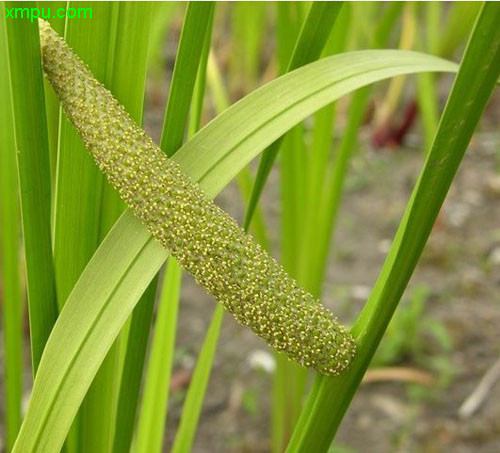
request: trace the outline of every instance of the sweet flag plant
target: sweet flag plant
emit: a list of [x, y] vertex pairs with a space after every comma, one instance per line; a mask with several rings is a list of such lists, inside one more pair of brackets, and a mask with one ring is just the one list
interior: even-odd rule
[[65, 112], [75, 127], [100, 168], [123, 199], [151, 233], [205, 289], [243, 324], [248, 326], [274, 348], [302, 365], [315, 369], [322, 374], [339, 375], [349, 364], [355, 352], [355, 342], [345, 328], [338, 323], [331, 313], [295, 282], [271, 256], [231, 218], [206, 197], [201, 188], [182, 173], [175, 162], [169, 159], [137, 125], [112, 95], [92, 76], [91, 72], [52, 29], [46, 21], [40, 20], [41, 44], [44, 70], [61, 101]]

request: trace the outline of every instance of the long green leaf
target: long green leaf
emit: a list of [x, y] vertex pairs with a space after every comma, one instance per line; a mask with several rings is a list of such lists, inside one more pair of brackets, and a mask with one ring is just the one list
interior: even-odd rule
[[319, 452], [327, 451], [332, 439], [381, 339], [414, 270], [467, 147], [500, 73], [500, 8], [493, 4], [485, 3], [468, 45], [442, 117], [433, 144], [398, 229], [392, 246], [369, 299], [353, 328], [353, 332], [358, 342], [358, 352], [349, 370], [343, 375], [334, 379], [318, 376], [288, 449], [292, 452], [308, 450]]
[[[337, 18], [343, 2], [313, 2], [307, 16], [304, 22], [288, 65], [287, 72], [291, 71], [298, 68], [319, 58], [333, 26]], [[279, 150], [281, 141], [277, 141], [264, 151], [260, 160], [259, 167], [254, 186], [253, 192], [248, 205], [244, 223], [246, 227], [250, 224], [254, 211]]]
[[195, 45], [199, 41], [203, 42], [208, 25], [212, 18], [214, 6], [213, 2], [188, 3], [185, 20], [174, 69], [174, 74], [165, 116], [163, 132], [160, 144], [162, 149], [171, 157], [180, 147], [182, 143], [192, 94], [203, 49], [203, 45]]
[[[115, 431], [113, 450], [115, 453], [129, 451], [133, 435], [141, 383], [150, 331], [157, 285], [156, 277], [149, 286], [133, 313], [129, 329], [117, 410], [116, 426], [120, 428]], [[182, 85], [179, 81], [184, 76], [183, 71], [193, 69], [193, 64], [185, 56], [176, 64], [170, 91], [178, 90], [177, 96], [169, 98], [170, 112], [180, 109], [186, 109], [184, 105], [176, 105], [176, 102], [189, 104], [190, 98], [186, 95], [191, 88], [189, 81], [187, 85]], [[172, 8], [168, 6], [155, 6], [155, 17], [153, 30], [150, 41], [150, 57], [149, 66], [152, 62], [151, 55], [158, 49], [163, 31], [172, 17]], [[200, 11], [192, 7], [188, 16], [191, 23], [187, 30], [185, 24], [178, 51], [192, 55], [191, 45], [195, 44], [198, 33], [191, 34], [193, 29], [198, 29], [199, 22], [204, 20]], [[179, 136], [182, 140], [185, 124], [179, 117], [175, 122], [169, 117], [165, 116], [162, 135], [166, 149], [172, 150]], [[155, 418], [148, 418], [148, 423], [143, 422], [139, 419], [143, 432], [149, 424], [155, 422]], [[161, 17], [161, 23], [158, 18]]]
[[[33, 371], [36, 372], [41, 355], [56, 318], [56, 297], [54, 285], [54, 272], [50, 231], [50, 214], [51, 192], [49, 150], [45, 109], [40, 50], [37, 22], [5, 18], [7, 32], [11, 89], [13, 107], [20, 191], [23, 233], [25, 252]], [[31, 3], [6, 2], [6, 7], [32, 7]]]
[[[99, 366], [135, 304], [166, 258], [168, 253], [154, 242], [148, 232], [127, 210], [112, 229], [81, 276], [57, 322], [45, 351], [26, 416], [15, 446], [16, 452], [44, 451], [56, 451], [60, 448], [71, 421]], [[200, 184], [209, 197], [213, 197], [259, 152], [313, 112], [351, 91], [370, 83], [397, 75], [426, 71], [455, 71], [456, 65], [441, 59], [413, 52], [393, 51], [361, 51], [338, 55], [321, 60], [286, 75], [257, 90], [228, 109], [199, 132], [175, 154], [174, 158], [180, 165], [183, 171]]]
[[[280, 453], [284, 450], [293, 429], [293, 424], [298, 417], [300, 404], [303, 395], [297, 391], [297, 381], [304, 382], [305, 371], [279, 354], [275, 353], [276, 366], [272, 379], [271, 421], [270, 425], [271, 443], [271, 452]], [[294, 146], [294, 137], [303, 146], [302, 133], [305, 129], [300, 125], [290, 131], [283, 140], [287, 150], [287, 158], [283, 159], [280, 169], [281, 197], [282, 210], [281, 217], [281, 261], [290, 271], [293, 266], [294, 247], [286, 248], [287, 243], [295, 243], [295, 235], [296, 225], [289, 216], [295, 209], [293, 203], [296, 191], [287, 169], [293, 170], [292, 161], [292, 152], [296, 155], [298, 146]], [[276, 54], [281, 74], [285, 73], [290, 65], [297, 43], [301, 38], [301, 27], [305, 28], [308, 22], [300, 3], [290, 2], [277, 2]], [[267, 149], [261, 158], [255, 184], [251, 192], [244, 222], [246, 229], [250, 225], [254, 227], [257, 221], [259, 190], [263, 189], [267, 174], [271, 169], [273, 159], [267, 159], [268, 168], [265, 173], [262, 166], [266, 161], [264, 157], [266, 152], [271, 156], [281, 147], [282, 140], [278, 140]], [[322, 40], [318, 43], [318, 47], [325, 44], [330, 29], [323, 29]], [[313, 21], [317, 17], [313, 14], [309, 22], [314, 27]], [[333, 109], [331, 104], [324, 109]], [[306, 32], [307, 37], [315, 35]], [[319, 48], [314, 51], [319, 56]], [[297, 188], [298, 193], [303, 188]], [[303, 181], [302, 177], [296, 182]]]
[[[434, 74], [427, 74], [420, 74], [417, 78], [417, 94], [419, 109], [421, 113], [422, 126], [425, 139], [425, 149], [429, 151], [439, 122], [439, 99], [436, 88]], [[427, 4], [420, 4], [425, 10], [425, 14], [427, 27], [426, 40], [417, 35], [418, 50], [426, 50], [430, 53], [437, 54], [439, 46], [439, 30], [443, 4], [439, 2], [430, 2]]]
[[[177, 321], [177, 315], [182, 277], [181, 269], [174, 259], [168, 261], [161, 294], [146, 378], [134, 449], [138, 452], [161, 452], [164, 431], [167, 415], [171, 370], [173, 361]], [[211, 38], [211, 26], [214, 7], [213, 3], [198, 4], [190, 3], [187, 9], [177, 53], [161, 139], [163, 150], [167, 155], [175, 154], [183, 138], [192, 97], [197, 77], [207, 69], [203, 65], [206, 60]], [[202, 91], [203, 86], [198, 84], [199, 95], [193, 107], [200, 112], [203, 98]]]
[[[319, 196], [324, 186], [324, 179], [331, 149], [331, 143], [334, 126], [335, 104], [331, 104], [316, 113], [315, 118], [312, 147], [307, 147], [306, 129], [302, 124], [297, 126], [287, 134], [282, 146], [280, 173], [281, 177], [282, 219], [282, 258], [283, 264], [302, 286], [317, 298], [320, 298], [320, 281], [317, 275], [312, 275], [313, 263], [313, 253], [317, 236], [318, 226], [317, 217], [321, 210], [318, 205]], [[273, 405], [272, 410], [273, 426], [280, 419], [281, 432], [275, 433], [273, 428], [273, 452], [283, 452], [301, 412], [308, 375], [308, 370], [278, 356], [275, 378], [273, 384], [273, 393], [282, 394], [274, 396], [274, 400], [283, 402], [279, 405]], [[343, 50], [347, 42], [351, 4], [344, 4], [323, 48], [322, 55], [328, 55], [338, 53]], [[318, 135], [323, 141], [319, 142]]]
[[[285, 133], [288, 129], [318, 109], [350, 92], [373, 82], [398, 75], [430, 71], [452, 71], [456, 69], [456, 65], [437, 58], [410, 51], [373, 50], [351, 52], [322, 59], [305, 67], [287, 74], [259, 89], [234, 105], [204, 128], [190, 141], [182, 147], [176, 158], [180, 163], [184, 164], [185, 155], [190, 155], [194, 148], [201, 146], [206, 149], [207, 139], [212, 144], [219, 143], [208, 153], [202, 153], [195, 163], [189, 162], [185, 171], [195, 179], [203, 182], [210, 172], [216, 166], [221, 169], [222, 177], [210, 184], [209, 189], [217, 193], [229, 182], [236, 169], [247, 163], [257, 154], [250, 149], [263, 143], [262, 136], [275, 140]], [[224, 126], [233, 133], [229, 136], [222, 131]], [[240, 133], [240, 131], [258, 131], [258, 133]], [[252, 110], [251, 102], [257, 115], [249, 114]]]
[[[347, 116], [347, 123], [342, 133], [336, 154], [334, 158], [331, 174], [325, 183], [326, 189], [322, 195], [321, 205], [325, 207], [319, 213], [319, 218], [315, 224], [316, 228], [308, 233], [316, 236], [316, 243], [314, 249], [310, 251], [315, 253], [315, 259], [308, 267], [310, 274], [314, 280], [311, 284], [312, 288], [318, 291], [325, 274], [328, 256], [333, 239], [345, 181], [351, 157], [356, 148], [358, 133], [365, 115], [372, 90], [371, 85], [362, 88], [354, 93], [351, 100]], [[389, 4], [382, 14], [371, 38], [373, 47], [377, 48], [386, 46], [395, 22], [401, 13], [403, 3], [399, 2]]]
[[[100, 241], [100, 227], [101, 207], [104, 179], [93, 160], [86, 150], [82, 141], [65, 116], [61, 115], [59, 135], [53, 231], [57, 295], [59, 308], [61, 310], [74, 285], [96, 249]], [[106, 86], [111, 85], [114, 51], [117, 28], [117, 5], [107, 5], [102, 3], [93, 5], [93, 18], [67, 20], [65, 30], [65, 39], [86, 62], [94, 73]], [[75, 453], [89, 449], [101, 451], [104, 433], [99, 430], [101, 426], [94, 423], [91, 406], [85, 401], [82, 406], [81, 416], [78, 416], [68, 437], [67, 448], [70, 453]], [[80, 2], [70, 2], [68, 6], [74, 8], [87, 6]]]
[[148, 58], [148, 74], [155, 81], [152, 83], [157, 83], [161, 78], [163, 74], [164, 64], [162, 52], [164, 50], [165, 42], [169, 29], [177, 15], [177, 11], [183, 6], [183, 2], [153, 2], [153, 14], [150, 32], [150, 36]]
[[152, 318], [157, 286], [157, 278], [153, 278], [146, 290], [135, 307], [130, 320], [120, 383], [120, 392], [117, 403], [114, 442], [112, 451], [116, 453], [129, 452], [135, 425], [140, 390]]
[[[148, 32], [151, 19], [151, 3], [141, 4], [130, 2], [121, 2], [108, 7], [111, 12], [110, 22], [111, 28], [107, 64], [106, 84], [135, 120], [141, 124], [142, 119], [149, 37]], [[94, 453], [107, 453], [113, 443], [118, 400], [121, 390], [122, 350], [127, 346], [128, 332], [126, 328], [108, 354], [87, 394], [83, 405], [82, 436], [82, 450]], [[123, 210], [125, 206], [111, 186], [106, 181], [102, 188], [99, 222], [99, 241], [103, 239]], [[145, 296], [153, 303], [154, 295], [147, 292]], [[123, 429], [121, 425], [118, 430], [121, 438]], [[127, 397], [132, 399], [134, 395], [132, 390]], [[139, 307], [147, 303], [143, 301]], [[136, 366], [141, 362], [137, 359]]]
[[437, 46], [437, 54], [446, 57], [450, 57], [459, 45], [466, 40], [466, 38], [470, 32], [481, 6], [481, 2], [470, 1], [453, 3], [449, 9], [444, 31]]
[[[220, 71], [213, 53], [209, 53], [209, 57], [207, 63], [207, 84], [210, 90], [213, 103], [215, 108], [216, 114], [220, 114], [230, 106], [229, 96], [225, 89]], [[269, 251], [269, 243], [266, 232], [265, 223], [262, 212], [257, 206], [254, 212], [252, 225], [250, 230], [254, 236], [265, 249]], [[237, 176], [237, 181], [239, 189], [247, 204], [249, 202], [253, 186], [253, 178], [249, 168], [245, 167]]]
[[[54, 256], [59, 307], [63, 306], [76, 281], [97, 247], [99, 240], [101, 201], [103, 178], [85, 147], [67, 119], [63, 115], [60, 127], [60, 133], [55, 204], [54, 231]], [[116, 32], [116, 8], [97, 4], [93, 8], [94, 19], [68, 20], [64, 37], [80, 57], [84, 59], [94, 73], [105, 85], [109, 85], [112, 74], [113, 51]], [[76, 2], [70, 5], [77, 8], [82, 5]]]
[[198, 423], [211, 370], [223, 318], [224, 312], [222, 305], [218, 305], [215, 310], [200, 353], [199, 357], [185, 401], [181, 417], [181, 421], [178, 429], [176, 435], [172, 449], [172, 453], [180, 453], [191, 451], [191, 448]]
[[240, 2], [236, 2], [232, 5], [230, 18], [231, 22], [231, 54], [229, 72], [235, 89], [243, 90], [243, 92], [247, 92], [255, 87], [258, 75], [260, 61], [262, 53], [261, 49], [265, 26], [266, 14], [266, 10], [270, 5], [265, 2], [253, 2], [244, 1]]
[[[194, 440], [212, 367], [224, 314], [223, 306], [217, 306], [215, 310], [198, 358], [183, 406], [181, 417], [181, 422], [177, 430], [174, 442], [173, 451], [189, 451]], [[207, 69], [209, 82], [217, 112], [221, 112], [229, 107], [228, 96], [224, 89], [218, 68], [212, 55], [210, 62]], [[254, 233], [258, 241], [264, 248], [268, 248], [268, 242], [260, 210], [257, 208], [255, 212], [255, 220], [253, 224]], [[239, 189], [249, 198], [252, 186], [251, 175], [248, 168], [244, 168], [237, 176]], [[198, 75], [199, 80], [203, 77], [199, 71]]]
[[162, 451], [164, 428], [167, 415], [168, 396], [170, 384], [171, 367], [173, 360], [175, 341], [175, 329], [176, 329], [182, 271], [178, 263], [171, 257], [167, 262], [167, 269], [165, 275], [164, 289], [159, 303], [159, 307], [148, 366], [140, 415], [133, 450], [138, 453], [153, 453]]
[[[8, 71], [1, 71], [0, 76], [0, 96], [2, 100], [0, 107], [0, 179], [0, 270], [3, 293], [2, 302], [2, 319], [4, 354], [3, 366], [4, 384], [4, 419], [5, 447], [7, 451], [11, 450], [21, 424], [21, 411], [23, 388], [23, 302], [21, 289], [19, 256], [20, 248], [20, 224], [19, 201], [16, 161], [16, 149], [9, 76]], [[5, 34], [5, 24], [3, 19], [0, 23], [0, 67], [8, 68], [8, 58]]]
[[206, 29], [204, 41], [196, 78], [195, 85], [193, 91], [193, 97], [189, 116], [188, 131], [188, 137], [190, 138], [200, 129], [203, 110], [206, 83], [206, 79], [208, 60], [210, 52], [214, 18], [214, 12], [212, 9], [212, 17]]

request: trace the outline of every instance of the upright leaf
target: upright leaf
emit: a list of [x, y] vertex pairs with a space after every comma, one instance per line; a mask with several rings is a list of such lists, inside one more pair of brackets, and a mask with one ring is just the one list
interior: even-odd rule
[[[5, 18], [9, 59], [9, 68], [13, 108], [20, 192], [23, 234], [25, 254], [30, 326], [31, 349], [33, 370], [36, 373], [42, 352], [57, 316], [50, 224], [51, 188], [49, 149], [45, 108], [38, 27], [37, 21], [32, 23], [26, 19], [15, 19]], [[23, 7], [32, 7], [31, 3], [6, 2], [6, 8]]]
[[[20, 250], [20, 221], [18, 183], [16, 163], [16, 148], [9, 75], [8, 71], [1, 71], [0, 76], [0, 96], [3, 100], [0, 106], [0, 159], [0, 273], [2, 285], [2, 322], [4, 354], [3, 361], [3, 369], [4, 383], [3, 387], [5, 447], [7, 451], [11, 450], [21, 424], [21, 411], [23, 387], [23, 301], [21, 289], [19, 256]], [[8, 58], [4, 19], [0, 23], [0, 67], [8, 68]]]
[[191, 100], [203, 47], [197, 43], [203, 43], [208, 25], [212, 19], [214, 5], [213, 2], [188, 3], [186, 15], [174, 69], [174, 73], [165, 115], [162, 137], [160, 143], [162, 149], [170, 156], [178, 150], [182, 144]]
[[[173, 361], [180, 290], [182, 279], [182, 273], [178, 263], [173, 258], [168, 260], [161, 294], [144, 389], [141, 410], [139, 416], [137, 433], [134, 449], [140, 452], [161, 452], [168, 405], [171, 370]], [[188, 5], [178, 49], [161, 138], [162, 150], [168, 155], [174, 155], [182, 142], [197, 76], [204, 71], [202, 61], [206, 62], [206, 57], [210, 45], [214, 3], [210, 2], [202, 4], [193, 2]], [[200, 92], [196, 102], [200, 104], [204, 96]], [[194, 109], [201, 110], [200, 105], [194, 105]], [[198, 90], [203, 90], [200, 84]], [[200, 118], [196, 115], [192, 118]]]
[[137, 433], [134, 443], [133, 450], [139, 453], [153, 453], [162, 451], [165, 425], [168, 405], [168, 396], [170, 388], [170, 378], [174, 352], [175, 338], [182, 272], [181, 268], [173, 258], [168, 258], [164, 286], [159, 303], [159, 308], [156, 320], [156, 327], [154, 331], [141, 405], [141, 409], [138, 424]]
[[[321, 53], [342, 6], [342, 2], [313, 2], [303, 25], [298, 38], [286, 72], [288, 72], [313, 61], [317, 59]], [[261, 158], [257, 175], [252, 195], [248, 205], [244, 225], [249, 226], [250, 222], [273, 163], [278, 153], [281, 141], [278, 140], [265, 150]]]
[[200, 352], [199, 357], [184, 404], [180, 423], [176, 435], [172, 449], [172, 453], [181, 453], [187, 451], [191, 451], [193, 442], [199, 419], [208, 381], [212, 367], [213, 357], [214, 357], [224, 313], [224, 308], [219, 304], [215, 310], [202, 347]]
[[[108, 87], [125, 107], [129, 113], [138, 123], [142, 122], [150, 23], [152, 3], [141, 4], [130, 2], [120, 2], [107, 7], [111, 10], [110, 22], [112, 30], [110, 34], [105, 82]], [[128, 331], [126, 327], [106, 358], [87, 395], [83, 405], [83, 451], [100, 452], [107, 453], [117, 436], [125, 439], [128, 434], [122, 435], [128, 425], [118, 425], [118, 431], [115, 436], [115, 421], [117, 417], [123, 418], [127, 412], [118, 415], [118, 410], [124, 410], [123, 406], [118, 408], [118, 401], [121, 390], [121, 382], [123, 363], [123, 357], [126, 353]], [[103, 239], [126, 206], [108, 183], [104, 182], [101, 196], [99, 222], [99, 242]], [[143, 310], [147, 304], [153, 305], [155, 293], [154, 289], [145, 292], [136, 310]], [[126, 387], [128, 399], [131, 403], [134, 399], [134, 389]], [[141, 357], [135, 356], [134, 361], [135, 367], [141, 369]], [[132, 340], [137, 341], [142, 337], [134, 331]]]
[[500, 73], [500, 9], [491, 3], [486, 3], [483, 7], [470, 39], [444, 111], [432, 146], [399, 226], [392, 246], [370, 296], [352, 330], [358, 341], [358, 353], [350, 368], [344, 375], [334, 378], [318, 376], [288, 448], [290, 452], [301, 451], [305, 448], [320, 452], [327, 450], [347, 408], [371, 360], [413, 272], [477, 124], [491, 94]]

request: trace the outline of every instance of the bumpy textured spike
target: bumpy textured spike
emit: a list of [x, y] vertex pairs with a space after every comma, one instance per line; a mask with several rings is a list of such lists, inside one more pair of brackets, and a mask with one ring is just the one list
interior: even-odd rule
[[337, 375], [347, 368], [357, 348], [354, 339], [329, 311], [296, 283], [271, 256], [266, 253], [252, 237], [239, 228], [235, 221], [209, 200], [200, 187], [183, 174], [178, 165], [161, 151], [112, 96], [93, 76], [87, 67], [45, 21], [40, 21], [40, 29], [44, 71], [61, 100], [64, 109], [100, 168], [123, 199], [150, 232], [206, 290], [243, 324], [248, 326], [271, 346], [301, 364], [328, 375]]

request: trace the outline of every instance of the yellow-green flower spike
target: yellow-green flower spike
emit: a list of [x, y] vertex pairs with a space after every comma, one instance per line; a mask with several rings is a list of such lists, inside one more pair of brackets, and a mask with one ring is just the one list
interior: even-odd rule
[[264, 251], [252, 237], [239, 228], [235, 221], [209, 200], [200, 187], [188, 178], [173, 160], [168, 159], [114, 98], [93, 76], [87, 67], [45, 21], [40, 21], [40, 29], [44, 70], [62, 103], [64, 110], [93, 156], [97, 164], [123, 199], [150, 232], [207, 291], [243, 324], [248, 326], [271, 346], [302, 365], [313, 368], [322, 374], [337, 375], [347, 368], [357, 348], [354, 339], [329, 311], [296, 283], [271, 256]]

